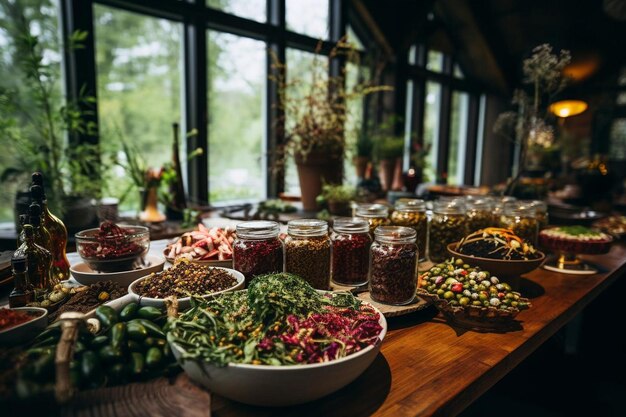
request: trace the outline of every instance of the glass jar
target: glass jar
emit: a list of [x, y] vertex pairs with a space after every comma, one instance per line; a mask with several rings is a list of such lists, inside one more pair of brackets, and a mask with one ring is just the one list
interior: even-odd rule
[[288, 235], [285, 240], [285, 272], [298, 275], [308, 282], [312, 286], [317, 289], [324, 290], [328, 290], [330, 285], [331, 242], [328, 233], [328, 224], [324, 221], [313, 219], [301, 219], [288, 221]]
[[467, 211], [467, 232], [472, 233], [478, 230], [497, 226], [497, 222], [494, 220], [493, 213], [493, 203], [491, 199], [487, 198], [474, 198], [466, 201]]
[[533, 200], [528, 202], [529, 205], [535, 209], [535, 217], [537, 221], [538, 225], [538, 230], [540, 231], [547, 228], [549, 223], [548, 206], [546, 202], [539, 200]]
[[369, 284], [370, 295], [373, 300], [381, 303], [395, 305], [404, 305], [409, 303], [414, 299], [417, 285], [418, 248], [416, 242], [416, 231], [412, 228], [400, 226], [382, 226], [375, 229], [375, 240], [370, 249]]
[[358, 286], [366, 284], [368, 279], [369, 256], [369, 252], [372, 241], [369, 232], [369, 224], [365, 219], [357, 218], [336, 218], [333, 223], [333, 233], [331, 237], [332, 246], [331, 255], [331, 280], [336, 283], [341, 285]]
[[405, 200], [396, 202], [395, 209], [391, 216], [391, 221], [392, 225], [410, 227], [416, 231], [417, 235], [416, 242], [418, 246], [419, 253], [421, 258], [425, 258], [428, 223], [426, 212], [426, 205], [424, 201], [419, 199], [407, 199]]
[[278, 237], [280, 229], [279, 224], [273, 221], [249, 221], [238, 224], [236, 228], [237, 237], [233, 245], [233, 268], [243, 274], [245, 278], [246, 287], [254, 276], [270, 273], [283, 271], [283, 246], [282, 241]]
[[503, 212], [504, 205], [508, 203], [517, 201], [516, 197], [510, 196], [503, 196], [495, 198], [493, 210], [494, 221], [495, 219], [498, 223]]
[[500, 218], [501, 227], [510, 229], [521, 238], [535, 246], [537, 245], [538, 233], [538, 223], [535, 217], [535, 208], [529, 204], [515, 201], [504, 204], [503, 212]]
[[375, 229], [380, 226], [389, 225], [390, 221], [388, 217], [389, 215], [389, 209], [386, 205], [380, 204], [359, 204], [359, 206], [357, 207], [355, 216], [361, 218], [366, 219], [370, 226], [370, 232], [373, 237]]
[[433, 208], [433, 214], [429, 226], [429, 250], [428, 255], [430, 260], [437, 263], [442, 262], [448, 258], [447, 245], [451, 243], [457, 242], [467, 235], [466, 208], [463, 201], [457, 199], [453, 200], [443, 200], [435, 201]]

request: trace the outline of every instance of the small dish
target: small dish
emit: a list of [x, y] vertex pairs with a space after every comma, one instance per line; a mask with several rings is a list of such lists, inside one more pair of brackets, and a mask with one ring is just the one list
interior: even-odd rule
[[45, 308], [37, 307], [17, 307], [10, 310], [15, 310], [24, 311], [32, 314], [34, 318], [28, 321], [7, 329], [0, 331], [0, 345], [11, 345], [24, 344], [30, 341], [38, 334], [45, 329], [48, 323], [48, 312]]
[[163, 270], [165, 260], [159, 256], [149, 255], [144, 259], [145, 265], [133, 270], [116, 272], [100, 272], [92, 270], [87, 263], [83, 262], [74, 265], [69, 269], [75, 281], [83, 285], [91, 285], [100, 281], [113, 281], [125, 287], [129, 285], [134, 281], [153, 272], [158, 272]]
[[94, 271], [109, 272], [121, 272], [133, 269], [133, 265], [147, 254], [150, 246], [150, 237], [149, 228], [142, 226], [120, 226], [105, 222], [98, 228], [83, 230], [75, 235], [77, 251], [83, 261]]

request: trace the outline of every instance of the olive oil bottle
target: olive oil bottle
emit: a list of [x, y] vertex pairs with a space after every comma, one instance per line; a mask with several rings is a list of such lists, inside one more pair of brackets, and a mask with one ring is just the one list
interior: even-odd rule
[[31, 197], [42, 209], [42, 225], [50, 234], [52, 246], [50, 249], [53, 257], [52, 273], [57, 281], [61, 281], [69, 279], [70, 275], [70, 265], [66, 255], [66, 249], [68, 238], [68, 233], [64, 223], [49, 210], [43, 184], [43, 177], [41, 173], [34, 173], [32, 177], [33, 183], [30, 189]]
[[52, 254], [48, 250], [35, 242], [36, 235], [34, 226], [28, 223], [23, 226], [24, 239], [24, 243], [17, 249], [12, 258], [26, 258], [27, 269], [26, 267], [28, 281], [35, 290], [35, 294], [37, 299], [41, 298], [45, 293], [52, 289], [54, 285], [51, 279]]
[[13, 276], [14, 288], [9, 296], [9, 304], [10, 308], [21, 307], [26, 306], [26, 304], [34, 301], [34, 294], [32, 285], [29, 283], [27, 275], [27, 260], [23, 257], [12, 257], [11, 261]]

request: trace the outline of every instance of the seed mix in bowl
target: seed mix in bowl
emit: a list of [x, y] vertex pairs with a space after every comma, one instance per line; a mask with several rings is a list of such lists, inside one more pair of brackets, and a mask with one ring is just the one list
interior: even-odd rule
[[185, 259], [176, 262], [174, 266], [161, 272], [153, 273], [133, 286], [133, 290], [136, 294], [145, 297], [162, 299], [172, 295], [181, 298], [188, 297], [194, 295], [202, 296], [221, 291], [231, 288], [237, 284], [237, 279], [226, 270], [193, 263]]

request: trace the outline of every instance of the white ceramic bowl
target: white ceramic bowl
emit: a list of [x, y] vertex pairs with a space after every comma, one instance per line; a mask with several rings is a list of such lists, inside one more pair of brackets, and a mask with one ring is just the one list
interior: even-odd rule
[[16, 326], [0, 331], [0, 345], [10, 345], [25, 344], [31, 340], [45, 329], [48, 323], [48, 313], [45, 308], [35, 307], [17, 307], [10, 310], [27, 311], [37, 315], [34, 319]]
[[337, 391], [352, 382], [365, 371], [376, 358], [387, 330], [387, 323], [382, 313], [376, 309], [380, 316], [379, 323], [382, 328], [377, 342], [354, 354], [329, 362], [312, 364], [279, 366], [240, 364], [231, 363], [223, 368], [206, 363], [201, 364], [195, 361], [180, 361], [184, 349], [176, 343], [170, 343], [172, 351], [178, 362], [190, 378], [214, 393], [233, 400], [248, 404], [264, 406], [286, 406], [304, 403], [318, 399]]
[[[128, 288], [128, 294], [124, 296], [106, 303], [106, 304], [117, 310], [121, 310], [123, 307], [131, 302], [135, 302], [142, 306], [153, 306], [159, 308], [163, 308], [165, 305], [164, 299], [144, 297], [138, 294], [134, 290], [134, 286], [141, 281], [147, 278], [149, 275], [140, 278], [131, 283]], [[216, 292], [202, 296], [202, 298], [209, 298], [222, 293], [243, 289], [245, 284], [245, 277], [238, 271], [228, 268], [214, 267], [225, 270], [231, 274], [237, 281], [236, 285], [225, 290]], [[180, 312], [190, 307], [190, 297], [185, 297], [183, 298], [178, 298], [178, 308]]]
[[75, 280], [82, 285], [91, 285], [101, 281], [112, 281], [117, 283], [124, 287], [126, 287], [139, 278], [146, 276], [154, 272], [162, 271], [166, 260], [159, 256], [149, 255], [144, 258], [148, 266], [143, 268], [127, 271], [106, 273], [92, 270], [87, 263], [81, 262], [74, 265], [69, 269]]

